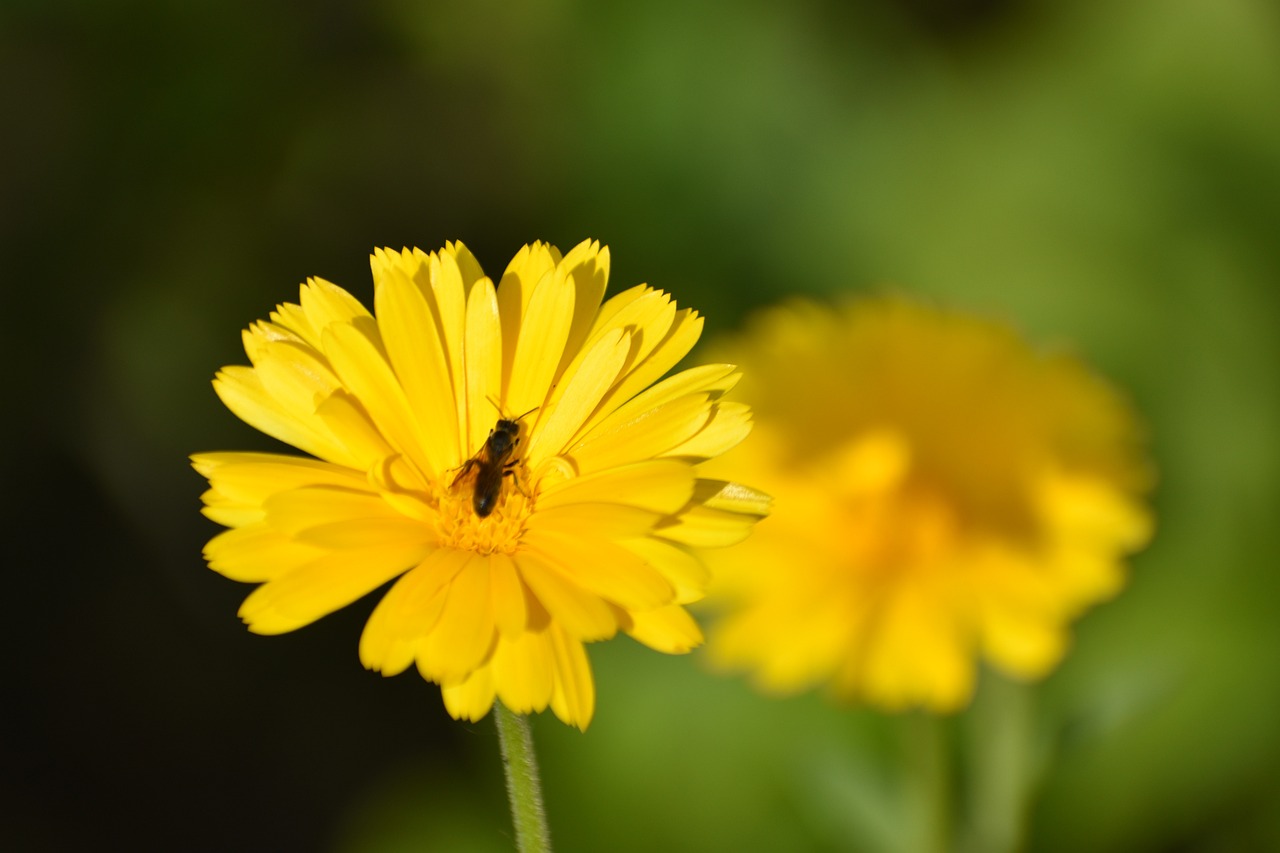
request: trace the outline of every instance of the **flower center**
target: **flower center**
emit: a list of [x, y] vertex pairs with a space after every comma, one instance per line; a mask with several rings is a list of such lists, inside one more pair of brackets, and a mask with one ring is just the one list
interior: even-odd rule
[[525, 467], [522, 462], [513, 472], [502, 479], [490, 513], [482, 517], [475, 509], [476, 472], [470, 472], [451, 486], [446, 481], [437, 496], [438, 525], [441, 546], [487, 554], [498, 552], [511, 553], [517, 549], [526, 521], [533, 511], [533, 493], [528, 487]]
[[868, 431], [837, 450], [824, 470], [844, 518], [839, 526], [846, 531], [845, 544], [856, 563], [873, 571], [891, 571], [914, 566], [939, 564], [959, 546], [960, 532], [957, 509], [946, 490], [931, 484], [915, 470], [917, 463], [913, 446], [905, 435], [894, 429], [885, 428]]

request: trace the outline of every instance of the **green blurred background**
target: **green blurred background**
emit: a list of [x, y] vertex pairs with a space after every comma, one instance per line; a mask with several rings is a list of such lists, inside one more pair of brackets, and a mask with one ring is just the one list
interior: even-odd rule
[[[1149, 423], [1160, 475], [1158, 540], [1134, 561], [1131, 588], [1081, 621], [1072, 657], [1029, 701], [1040, 781], [1031, 804], [1028, 849], [1039, 851], [1280, 851], [1280, 619], [1276, 619], [1280, 458], [1280, 7], [1271, 0], [904, 0], [602, 4], [589, 2], [76, 2], [7, 0], [0, 8], [0, 245], [4, 262], [6, 401], [1, 427], [8, 608], [0, 847], [18, 850], [365, 851], [510, 849], [493, 727], [448, 720], [436, 689], [411, 674], [387, 681], [360, 668], [355, 645], [372, 598], [288, 637], [251, 637], [234, 616], [246, 589], [206, 570], [199, 547], [217, 528], [197, 515], [202, 482], [184, 461], [190, 451], [271, 447], [221, 407], [208, 383], [218, 366], [243, 361], [238, 331], [319, 274], [370, 298], [369, 250], [463, 239], [494, 273], [524, 241], [602, 239], [614, 252], [613, 290], [646, 280], [706, 313], [712, 334], [788, 293], [828, 294], [889, 285], [1009, 319], [1041, 343], [1069, 342], [1132, 394]], [[898, 720], [831, 706], [815, 695], [777, 702], [703, 671], [699, 657], [666, 658], [623, 639], [593, 648], [599, 712], [585, 736], [545, 716], [535, 722], [559, 850], [909, 850], [913, 818], [895, 798]], [[944, 735], [963, 753], [982, 726], [986, 690], [974, 712], [947, 723]]]

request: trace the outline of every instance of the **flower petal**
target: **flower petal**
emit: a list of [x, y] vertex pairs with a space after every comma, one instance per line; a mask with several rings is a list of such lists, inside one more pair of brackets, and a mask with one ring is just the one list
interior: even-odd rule
[[676, 312], [666, 333], [641, 360], [637, 361], [617, 387], [609, 399], [606, 411], [632, 399], [665, 374], [689, 352], [700, 337], [704, 321], [697, 313], [687, 308]]
[[646, 537], [622, 540], [617, 543], [638, 556], [667, 580], [675, 591], [675, 603], [685, 604], [700, 600], [704, 597], [710, 580], [710, 570], [690, 549], [658, 538]]
[[327, 485], [359, 488], [366, 485], [364, 476], [347, 468], [309, 458], [267, 453], [237, 452], [212, 452], [192, 455], [191, 460], [194, 468], [209, 480], [213, 488], [224, 496], [246, 506], [260, 506], [269, 495], [307, 485]]
[[575, 291], [572, 284], [548, 274], [536, 286], [521, 325], [505, 396], [505, 403], [509, 412], [516, 415], [543, 405], [564, 351], [564, 346], [572, 320]]
[[317, 417], [335, 437], [340, 437], [346, 455], [352, 460], [351, 467], [364, 471], [395, 453], [373, 423], [368, 413], [358, 400], [345, 389], [337, 389], [325, 399], [318, 402], [315, 411]]
[[265, 389], [261, 379], [253, 368], [241, 366], [228, 366], [218, 372], [213, 383], [214, 390], [225, 405], [239, 418], [256, 429], [285, 443], [325, 460], [349, 467], [359, 467], [359, 462], [321, 423], [296, 412], [283, 408]]
[[248, 506], [232, 500], [210, 488], [200, 496], [204, 506], [200, 512], [209, 519], [221, 525], [232, 528], [237, 528], [255, 524], [263, 520], [264, 514], [261, 508]]
[[[310, 344], [315, 349], [319, 350], [319, 332], [313, 328], [309, 320], [300, 305], [293, 303], [284, 303], [277, 305], [276, 310], [269, 314], [270, 324], [285, 331], [287, 335]], [[303, 288], [308, 286], [303, 284]]]
[[609, 541], [582, 532], [567, 534], [545, 530], [526, 531], [523, 543], [524, 548], [557, 568], [574, 583], [597, 595], [630, 610], [647, 610], [674, 602], [675, 591], [669, 582], [637, 555]]
[[487, 278], [482, 278], [473, 285], [467, 303], [465, 347], [466, 385], [466, 403], [468, 424], [467, 441], [462, 458], [470, 457], [483, 445], [491, 428], [501, 414], [492, 404], [502, 393], [503, 344], [497, 297], [492, 282]]
[[313, 343], [321, 337], [325, 329], [332, 323], [348, 323], [357, 318], [369, 318], [369, 313], [360, 302], [344, 289], [322, 278], [312, 276], [300, 290], [300, 305], [315, 336]]
[[396, 520], [404, 518], [384, 501], [376, 492], [364, 489], [330, 486], [309, 486], [278, 493], [269, 497], [264, 503], [268, 524], [287, 534], [294, 535], [307, 529], [331, 523], [369, 519], [389, 519]]
[[1038, 479], [1036, 496], [1037, 508], [1055, 535], [1087, 547], [1091, 546], [1107, 552], [1123, 553], [1143, 547], [1151, 539], [1153, 524], [1150, 514], [1142, 509], [1137, 501], [1125, 495], [1116, 487], [1096, 477], [1052, 473]]
[[696, 505], [676, 516], [665, 520], [653, 530], [656, 536], [686, 545], [701, 548], [730, 546], [742, 541], [749, 535], [759, 517], [733, 512], [729, 512]]
[[464, 290], [468, 292], [481, 279], [485, 277], [481, 266], [469, 249], [460, 241], [447, 241], [442, 251], [449, 254], [454, 258], [459, 270]]
[[325, 352], [345, 386], [359, 400], [382, 434], [395, 449], [415, 460], [426, 462], [423, 440], [415, 416], [402, 386], [384, 355], [377, 325], [371, 320], [359, 326], [348, 324], [331, 324], [322, 336]]
[[394, 675], [404, 670], [412, 663], [419, 645], [434, 628], [445, 606], [449, 585], [470, 559], [469, 553], [447, 548], [441, 548], [431, 552], [414, 568], [393, 585], [374, 610], [363, 631], [360, 642], [360, 658], [364, 666], [387, 675]]
[[[556, 394], [581, 366], [587, 354], [600, 340], [622, 333], [629, 343], [620, 375], [624, 377], [632, 372], [662, 340], [676, 315], [676, 309], [670, 297], [662, 292], [641, 285], [634, 293], [622, 294], [611, 300], [606, 307], [620, 306], [616, 312], [606, 317], [603, 313], [595, 321], [588, 335], [576, 351], [570, 350], [572, 343], [567, 345], [564, 365], [551, 399], [554, 404]], [[606, 404], [598, 416], [602, 418], [628, 398], [619, 395], [619, 389], [615, 386], [602, 396]]]
[[503, 638], [512, 639], [524, 633], [529, 624], [528, 597], [532, 594], [525, 586], [517, 570], [516, 563], [510, 555], [500, 552], [496, 552], [490, 556], [491, 585], [495, 623]]
[[599, 597], [571, 579], [560, 567], [537, 554], [521, 551], [515, 559], [521, 578], [554, 620], [573, 637], [585, 641], [601, 640], [613, 636], [618, 626], [613, 610]]
[[867, 639], [861, 670], [861, 690], [888, 708], [903, 708], [918, 703], [938, 712], [954, 711], [969, 701], [973, 690], [975, 671], [971, 643], [962, 627], [957, 613], [943, 590], [922, 578], [913, 582], [901, 583], [887, 593], [879, 605], [874, 631]]
[[453, 718], [474, 722], [480, 720], [491, 710], [495, 696], [495, 688], [491, 666], [484, 666], [470, 673], [466, 679], [455, 683], [442, 685], [442, 695], [446, 709]]
[[536, 430], [532, 434], [526, 456], [529, 465], [535, 467], [546, 456], [557, 455], [586, 419], [599, 405], [604, 394], [615, 381], [630, 348], [630, 336], [618, 330], [597, 341], [579, 367], [562, 387], [564, 391], [550, 412], [545, 413]]
[[436, 624], [419, 648], [417, 659], [419, 671], [428, 679], [442, 683], [452, 683], [463, 679], [488, 660], [496, 639], [490, 579], [489, 559], [470, 552], [468, 560], [449, 585], [443, 612]]
[[984, 652], [997, 667], [1019, 678], [1042, 678], [1059, 663], [1067, 650], [1068, 640], [1066, 628], [1060, 619], [1046, 618], [1041, 607], [1031, 606], [1008, 593], [1010, 589], [994, 586], [989, 591], [996, 594], [983, 596], [978, 616], [980, 637]]
[[685, 396], [705, 393], [713, 399], [718, 399], [737, 384], [741, 377], [737, 368], [730, 364], [709, 364], [687, 369], [658, 382], [627, 401], [614, 415], [617, 419], [627, 420], [639, 413]]
[[585, 349], [607, 285], [610, 266], [610, 254], [607, 247], [602, 247], [598, 241], [584, 240], [568, 252], [556, 266], [555, 275], [571, 282], [575, 290], [574, 315], [564, 349], [564, 358], [557, 373], [564, 376], [564, 370], [577, 353]]
[[582, 644], [567, 635], [553, 625], [548, 633], [555, 672], [555, 686], [552, 693], [551, 706], [556, 715], [565, 723], [585, 731], [593, 716], [595, 705], [594, 683], [586, 653]]
[[750, 433], [752, 424], [750, 408], [742, 403], [720, 401], [712, 405], [710, 419], [692, 437], [667, 451], [664, 455], [686, 458], [695, 463], [705, 461], [720, 455], [737, 445]]
[[695, 394], [682, 397], [636, 414], [632, 419], [623, 420], [616, 417], [622, 410], [607, 419], [568, 452], [583, 473], [598, 471], [664, 455], [671, 449], [689, 440], [710, 421], [711, 403], [705, 395]]
[[[561, 259], [561, 255], [555, 247], [537, 240], [521, 248], [509, 263], [500, 280], [497, 290], [503, 324], [504, 352], [514, 353], [519, 331], [536, 287], [543, 278], [552, 274]], [[504, 376], [511, 374], [511, 361], [505, 363]]]
[[[466, 292], [461, 271], [456, 258], [452, 252], [447, 250], [432, 255], [429, 265], [432, 296], [450, 369], [451, 384], [456, 393], [466, 387], [464, 355], [464, 339], [466, 331]], [[466, 413], [461, 406], [454, 405], [447, 414], [455, 419], [457, 434], [466, 436]]]
[[420, 546], [424, 548], [433, 546], [438, 542], [434, 529], [417, 520], [399, 517], [352, 519], [317, 525], [298, 531], [295, 535], [299, 541], [334, 550], [362, 549], [381, 545], [392, 546]]
[[245, 582], [259, 582], [268, 581], [314, 561], [328, 553], [325, 549], [309, 544], [297, 542], [265, 524], [255, 524], [224, 531], [211, 539], [204, 547], [204, 556], [211, 569], [233, 580]]
[[572, 538], [588, 530], [592, 536], [606, 539], [616, 539], [647, 535], [662, 518], [659, 514], [642, 508], [617, 504], [590, 503], [558, 506], [538, 510], [526, 520], [526, 536], [544, 531]]
[[[868, 590], [860, 600], [851, 602], [844, 594], [804, 587], [786, 591], [765, 601], [734, 611], [717, 625], [709, 654], [718, 665], [732, 667], [748, 666], [754, 668], [754, 680], [761, 689], [775, 693], [789, 694], [812, 686], [822, 679], [830, 678], [846, 662], [852, 672], [858, 672], [862, 648], [860, 641], [875, 602], [867, 602], [874, 595]], [[845, 686], [846, 693], [857, 695], [857, 687]]]
[[708, 508], [756, 516], [761, 518], [770, 514], [773, 502], [771, 496], [742, 484], [710, 479], [698, 479], [695, 489], [694, 502]]
[[422, 442], [422, 454], [430, 471], [441, 472], [455, 465], [462, 455], [454, 417], [448, 416], [456, 407], [455, 397], [447, 355], [434, 317], [421, 289], [391, 255], [380, 250], [371, 259], [376, 283], [376, 313], [387, 352], [411, 409], [415, 411]]
[[425, 554], [422, 547], [381, 547], [355, 552], [346, 551], [330, 554], [269, 580], [250, 594], [240, 608], [239, 614], [253, 632], [263, 634], [285, 633], [310, 623], [356, 600], [420, 561]]
[[595, 473], [560, 481], [540, 491], [538, 502], [539, 511], [579, 504], [601, 503], [630, 505], [662, 514], [675, 513], [693, 497], [695, 480], [693, 467], [683, 462], [671, 460], [651, 460], [608, 469]]
[[632, 625], [626, 630], [629, 636], [657, 651], [669, 654], [684, 654], [703, 643], [703, 635], [698, 625], [685, 609], [677, 605], [670, 605], [652, 610], [630, 614]]
[[733, 365], [710, 365], [684, 371], [655, 385], [603, 417], [608, 408], [603, 406], [572, 442], [571, 455], [586, 469], [593, 470], [665, 454], [692, 438], [711, 421], [714, 402], [738, 381], [739, 375]]
[[555, 658], [549, 635], [544, 632], [526, 632], [514, 638], [500, 637], [490, 667], [498, 698], [511, 710], [518, 714], [528, 714], [545, 709], [550, 701], [555, 681]]

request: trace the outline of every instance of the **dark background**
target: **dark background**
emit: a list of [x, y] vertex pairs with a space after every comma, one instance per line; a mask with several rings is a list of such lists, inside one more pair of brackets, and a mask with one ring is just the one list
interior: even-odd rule
[[[18, 850], [502, 850], [510, 845], [492, 724], [448, 720], [436, 689], [410, 674], [388, 681], [360, 669], [355, 646], [370, 600], [284, 638], [251, 637], [234, 616], [246, 589], [205, 569], [199, 546], [218, 529], [197, 514], [202, 482], [186, 465], [189, 452], [271, 446], [221, 407], [208, 383], [218, 366], [244, 361], [238, 331], [319, 274], [369, 300], [369, 251], [463, 239], [494, 274], [523, 242], [545, 238], [566, 249], [588, 236], [612, 245], [614, 290], [647, 280], [707, 314], [709, 335], [733, 328], [751, 308], [797, 293], [821, 295], [888, 285], [1008, 319], [1042, 343], [1067, 341], [1130, 392], [1148, 420], [1161, 477], [1157, 542], [1135, 561], [1132, 588], [1079, 623], [1077, 650], [1037, 694], [1038, 724], [1059, 743], [1030, 813], [1032, 850], [1217, 851], [1280, 849], [1280, 620], [1276, 620], [1280, 446], [1280, 10], [1269, 0], [745, 2], [331, 2], [7, 2], [0, 7], [0, 255], [3, 259], [5, 399], [0, 438], [7, 557], [0, 847]], [[875, 849], [841, 789], [864, 784], [894, 722], [809, 697], [779, 702], [703, 672], [698, 656], [666, 659], [622, 639], [593, 649], [600, 709], [587, 735], [537, 719], [554, 833], [562, 850]]]

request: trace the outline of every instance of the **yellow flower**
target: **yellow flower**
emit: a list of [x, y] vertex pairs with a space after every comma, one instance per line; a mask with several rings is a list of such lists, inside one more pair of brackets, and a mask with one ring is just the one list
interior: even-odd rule
[[1089, 606], [1116, 593], [1123, 583], [1122, 558], [1148, 541], [1152, 522], [1140, 497], [1150, 481], [1135, 420], [1121, 397], [1070, 357], [1040, 354], [1000, 325], [896, 299], [854, 301], [835, 311], [803, 302], [764, 314], [749, 333], [727, 347], [747, 372], [740, 395], [753, 406], [757, 425], [751, 440], [722, 461], [775, 497], [775, 511], [748, 542], [714, 556], [712, 598], [724, 611], [708, 646], [713, 661], [724, 667], [751, 670], [760, 688], [782, 694], [826, 682], [836, 694], [893, 709], [921, 706], [938, 711], [954, 710], [969, 702], [979, 656], [1012, 676], [1030, 680], [1050, 672], [1066, 651], [1069, 622]]
[[748, 407], [721, 399], [739, 377], [731, 364], [695, 367], [653, 384], [685, 355], [700, 335], [702, 318], [648, 286], [636, 286], [601, 304], [609, 269], [609, 250], [585, 241], [565, 256], [541, 242], [522, 248], [495, 287], [466, 248], [455, 242], [436, 252], [378, 250], [372, 257], [376, 318], [342, 288], [316, 278], [302, 286], [299, 304], [285, 304], [242, 334], [251, 365], [220, 370], [213, 385], [226, 406], [246, 423], [317, 458], [255, 453], [209, 453], [193, 456], [194, 467], [210, 481], [203, 512], [227, 529], [204, 548], [210, 567], [231, 579], [262, 584], [245, 599], [239, 615], [258, 634], [282, 633], [304, 626], [398, 577], [367, 621], [359, 646], [364, 666], [392, 676], [415, 663], [423, 677], [441, 685], [446, 707], [455, 718], [479, 719], [498, 698], [518, 714], [551, 708], [565, 722], [585, 729], [594, 711], [594, 687], [583, 644], [624, 632], [658, 651], [681, 654], [701, 642], [700, 630], [682, 606], [702, 597], [708, 575], [694, 548], [739, 542], [759, 516], [761, 497], [745, 488], [699, 478], [695, 466], [737, 444], [750, 429]]

